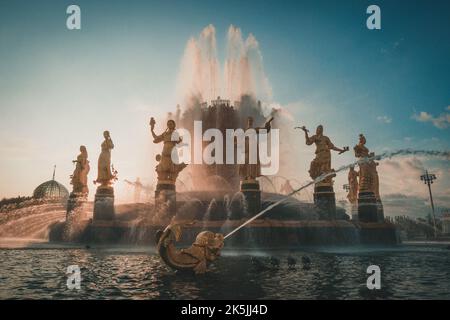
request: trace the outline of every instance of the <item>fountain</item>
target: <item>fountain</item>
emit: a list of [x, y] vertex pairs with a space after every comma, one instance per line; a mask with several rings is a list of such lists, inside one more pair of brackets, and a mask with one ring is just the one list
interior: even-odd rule
[[[321, 186], [325, 182], [332, 185], [332, 178], [341, 171], [348, 170], [349, 166], [335, 170], [328, 164], [316, 173], [312, 181], [285, 194], [260, 191], [259, 182], [269, 178], [261, 176], [258, 162], [254, 165], [242, 164], [197, 164], [191, 165], [171, 163], [172, 159], [166, 155], [177, 145], [162, 136], [155, 135], [155, 142], [164, 141], [163, 154], [156, 169], [158, 176], [154, 205], [138, 204], [144, 207], [139, 215], [128, 221], [118, 211], [119, 205], [114, 211], [114, 217], [101, 220], [94, 215], [93, 221], [83, 220], [81, 213], [69, 215], [80, 219], [68, 218], [64, 230], [73, 230], [69, 238], [64, 231], [62, 235], [52, 232], [52, 240], [62, 240], [70, 238], [70, 241], [112, 243], [137, 243], [154, 244], [154, 238], [158, 230], [164, 230], [165, 226], [176, 221], [185, 224], [181, 244], [191, 244], [199, 232], [207, 230], [216, 233], [233, 234], [233, 242], [225, 240], [225, 247], [293, 247], [301, 245], [346, 244], [372, 243], [381, 244], [394, 244], [398, 242], [394, 226], [377, 215], [376, 196], [377, 185], [371, 182], [374, 174], [373, 165], [376, 158], [371, 154], [362, 156], [354, 149], [359, 161], [355, 164], [361, 168], [359, 174], [358, 213], [359, 221], [350, 220], [346, 214], [331, 201], [326, 204], [326, 208], [334, 205], [330, 212], [326, 212], [322, 202], [309, 203], [303, 202], [294, 196], [299, 192], [310, 186]], [[204, 131], [214, 126], [225, 131], [229, 119], [237, 119], [236, 126], [240, 121], [242, 114], [225, 100], [215, 101], [209, 106], [203, 105], [198, 114], [199, 120], [205, 120]], [[176, 192], [175, 184], [179, 171], [186, 169], [192, 178], [193, 190]], [[173, 133], [176, 123], [169, 120], [167, 132]], [[374, 196], [369, 208], [365, 196], [368, 192]], [[129, 207], [129, 214], [137, 209], [138, 203]], [[181, 121], [187, 127], [188, 112]], [[244, 223], [245, 231], [238, 231]], [[154, 119], [150, 123], [153, 132]], [[224, 115], [223, 120], [215, 114]], [[207, 119], [213, 119], [213, 123], [209, 123]], [[75, 228], [74, 224], [83, 226]]]
[[[336, 203], [333, 186], [333, 176], [350, 169], [349, 165], [333, 171], [331, 164], [331, 151], [346, 152], [349, 148], [336, 148], [323, 133], [323, 126], [317, 127], [315, 135], [309, 136], [307, 128], [302, 127], [307, 145], [316, 144], [316, 154], [309, 171], [312, 181], [294, 188], [291, 183], [296, 179], [263, 175], [259, 160], [255, 164], [248, 161], [249, 148], [245, 148], [245, 163], [185, 163], [173, 160], [172, 151], [182, 145], [182, 139], [171, 139], [177, 132], [176, 126], [194, 135], [197, 121], [201, 121], [200, 135], [212, 129], [226, 137], [226, 129], [239, 130], [271, 131], [270, 137], [278, 130], [295, 132], [283, 124], [282, 113], [278, 110], [265, 111], [257, 97], [267, 101], [270, 92], [257, 43], [253, 36], [244, 42], [238, 29], [230, 26], [228, 51], [224, 69], [224, 79], [220, 79], [219, 64], [215, 55], [214, 29], [209, 26], [207, 32], [188, 42], [180, 73], [179, 98], [185, 102], [183, 113], [178, 105], [176, 113], [169, 113], [166, 130], [158, 135], [155, 131], [156, 119], [150, 119], [150, 132], [155, 144], [163, 143], [162, 151], [156, 157], [158, 163], [156, 167], [157, 179], [153, 203], [122, 205], [115, 205], [112, 183], [117, 179], [117, 172], [111, 167], [111, 151], [114, 147], [109, 132], [105, 131], [96, 182], [100, 184], [97, 190], [94, 203], [86, 203], [87, 186], [84, 182], [87, 178], [87, 152], [81, 150], [74, 176], [74, 189], [68, 202], [66, 222], [52, 225], [49, 237], [51, 241], [66, 241], [106, 243], [136, 243], [153, 244], [158, 230], [162, 230], [173, 221], [185, 222], [182, 244], [191, 244], [199, 233], [206, 230], [231, 235], [225, 238], [225, 246], [290, 247], [302, 245], [343, 244], [396, 244], [398, 239], [393, 223], [385, 221], [378, 185], [376, 162], [386, 157], [418, 152], [402, 150], [397, 153], [388, 153], [375, 157], [365, 146], [365, 137], [354, 149], [358, 161], [352, 165], [359, 168], [359, 172], [352, 176], [352, 214], [356, 219], [351, 219]], [[308, 186], [313, 190], [313, 201], [303, 201], [297, 196], [302, 192], [308, 192]], [[200, 150], [206, 150], [213, 139], [200, 142]], [[214, 149], [211, 155], [226, 154], [226, 145], [222, 150]], [[283, 178], [283, 185], [279, 189], [274, 180]], [[282, 155], [288, 158], [290, 149], [285, 147]], [[220, 98], [219, 93], [229, 99]]]

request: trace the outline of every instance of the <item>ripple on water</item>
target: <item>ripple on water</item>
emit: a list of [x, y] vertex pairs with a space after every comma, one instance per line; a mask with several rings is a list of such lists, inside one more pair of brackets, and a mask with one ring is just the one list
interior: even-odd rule
[[[25, 249], [0, 249], [0, 299], [189, 299], [416, 299], [450, 299], [450, 251], [436, 246], [422, 245], [418, 246], [403, 246], [392, 249], [326, 249], [319, 252], [310, 250], [261, 252], [225, 252], [206, 275], [199, 276], [175, 273], [162, 264], [154, 251], [146, 250], [104, 248], [87, 250], [78, 248]], [[366, 286], [366, 268], [372, 264], [380, 265], [382, 275], [382, 290], [368, 290]], [[80, 265], [82, 280], [80, 290], [68, 290], [66, 284], [66, 267], [73, 264]], [[269, 262], [270, 255], [280, 260], [280, 268], [273, 268]], [[294, 268], [288, 268], [286, 260], [288, 255], [294, 258], [297, 264]], [[308, 256], [311, 261], [309, 268], [302, 264], [302, 256]], [[258, 260], [264, 268], [255, 268], [251, 258]]]

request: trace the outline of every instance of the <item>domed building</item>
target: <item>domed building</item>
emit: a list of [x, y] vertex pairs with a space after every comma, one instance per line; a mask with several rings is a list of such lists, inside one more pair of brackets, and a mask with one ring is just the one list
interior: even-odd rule
[[47, 181], [41, 184], [34, 190], [33, 194], [33, 198], [37, 199], [52, 200], [59, 200], [63, 201], [67, 199], [69, 195], [69, 192], [65, 186], [55, 180], [55, 172], [54, 170], [52, 180]]

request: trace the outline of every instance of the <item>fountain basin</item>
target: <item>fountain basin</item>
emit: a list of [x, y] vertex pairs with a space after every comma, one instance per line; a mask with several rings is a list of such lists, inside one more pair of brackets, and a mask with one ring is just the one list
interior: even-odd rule
[[[266, 219], [261, 219], [252, 222], [225, 241], [225, 247], [232, 248], [270, 248], [285, 247], [294, 248], [298, 246], [325, 245], [357, 245], [361, 244], [392, 245], [399, 243], [399, 237], [393, 224], [387, 222], [379, 223], [361, 223], [341, 220], [329, 221], [322, 220], [300, 221], [293, 221]], [[165, 228], [166, 224], [141, 223], [137, 225], [126, 221], [97, 221], [87, 223], [83, 231], [73, 241], [84, 243], [119, 244], [134, 244], [155, 245], [155, 235], [157, 231]], [[206, 230], [226, 234], [243, 223], [245, 219], [229, 221], [191, 221], [189, 225], [183, 228], [183, 234], [179, 245], [191, 245], [199, 232]], [[52, 240], [59, 240], [55, 232]]]

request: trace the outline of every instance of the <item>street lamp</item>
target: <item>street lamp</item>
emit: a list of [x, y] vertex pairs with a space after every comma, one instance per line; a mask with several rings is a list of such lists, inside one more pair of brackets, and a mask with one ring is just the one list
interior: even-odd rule
[[429, 174], [427, 170], [426, 170], [424, 175], [421, 175], [420, 178], [428, 187], [429, 191], [430, 201], [432, 209], [433, 223], [434, 227], [434, 231], [435, 239], [437, 236], [436, 221], [435, 216], [435, 212], [433, 199], [431, 189], [431, 184], [433, 184], [433, 181], [437, 179], [435, 175], [436, 174]]

